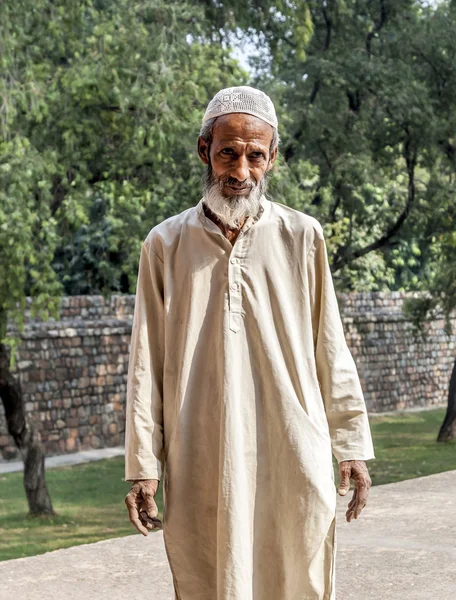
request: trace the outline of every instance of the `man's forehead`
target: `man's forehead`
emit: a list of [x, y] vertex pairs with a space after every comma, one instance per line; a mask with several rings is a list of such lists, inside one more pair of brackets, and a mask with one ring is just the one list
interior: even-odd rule
[[214, 124], [212, 131], [213, 141], [217, 142], [225, 140], [233, 140], [238, 139], [241, 141], [256, 140], [260, 142], [268, 143], [272, 140], [273, 132], [272, 126], [267, 123], [263, 120], [254, 116], [242, 113], [231, 113], [217, 118]]

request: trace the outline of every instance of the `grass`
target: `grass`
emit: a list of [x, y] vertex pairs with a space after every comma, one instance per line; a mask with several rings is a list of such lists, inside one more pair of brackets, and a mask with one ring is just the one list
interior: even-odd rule
[[456, 440], [444, 443], [435, 442], [446, 412], [444, 408], [431, 410], [409, 413], [398, 413], [394, 415], [370, 417], [370, 422], [376, 459], [367, 462], [373, 485], [395, 482], [456, 469]]
[[[27, 518], [28, 507], [24, 492], [22, 472], [0, 475], [0, 560], [4, 560], [35, 555], [58, 549], [126, 535], [138, 534], [129, 521], [124, 499], [132, 484], [123, 481], [124, 473], [124, 457], [117, 457], [73, 466], [48, 469], [46, 473], [46, 481], [57, 517], [37, 518]], [[444, 417], [444, 408], [430, 411], [399, 414], [392, 416], [375, 416], [370, 419], [376, 458], [367, 462], [373, 485], [393, 482], [450, 470], [456, 469], [456, 442], [442, 444], [435, 441], [439, 429]], [[163, 517], [162, 483], [156, 497], [160, 518]]]
[[[27, 516], [28, 504], [25, 495], [22, 472], [4, 474], [0, 475], [0, 561], [39, 554], [49, 551], [137, 533], [130, 521], [124, 499], [132, 484], [124, 481], [124, 460], [122, 456], [73, 466], [53, 468], [46, 470], [46, 482], [57, 517], [32, 518]], [[155, 500], [159, 509], [159, 518], [163, 518], [163, 498], [160, 484]]]

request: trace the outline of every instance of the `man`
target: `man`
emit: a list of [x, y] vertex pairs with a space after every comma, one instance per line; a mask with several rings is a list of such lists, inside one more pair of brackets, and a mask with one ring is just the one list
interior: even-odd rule
[[158, 513], [153, 497], [164, 473], [164, 539], [177, 600], [335, 600], [336, 500], [332, 452], [339, 463], [340, 495], [348, 492], [353, 478], [354, 492], [346, 514], [347, 521], [357, 517], [365, 504], [371, 481], [364, 461], [375, 458], [364, 398], [354, 361], [346, 343], [330, 271], [322, 227], [315, 218], [265, 198], [266, 178], [277, 156], [277, 119], [272, 101], [261, 91], [245, 86], [221, 90], [208, 105], [198, 143], [198, 153], [206, 167], [203, 196], [197, 205], [163, 221], [151, 230], [141, 248], [127, 388], [125, 480], [134, 482], [126, 500], [132, 524], [146, 536]]

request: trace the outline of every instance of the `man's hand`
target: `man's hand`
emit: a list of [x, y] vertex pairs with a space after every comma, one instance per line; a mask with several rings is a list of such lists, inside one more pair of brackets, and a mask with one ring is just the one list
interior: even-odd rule
[[130, 521], [139, 532], [146, 536], [148, 535], [148, 530], [152, 530], [155, 528], [162, 529], [162, 522], [157, 518], [158, 512], [158, 508], [155, 502], [154, 497], [158, 488], [159, 480], [155, 479], [149, 479], [145, 480], [137, 480], [133, 482], [131, 489], [125, 498], [125, 503], [128, 509]]
[[338, 494], [344, 496], [350, 491], [350, 479], [354, 480], [354, 490], [353, 495], [348, 505], [348, 509], [346, 512], [346, 519], [349, 523], [353, 516], [356, 520], [361, 511], [367, 503], [368, 493], [372, 483], [365, 461], [361, 460], [348, 460], [339, 462], [339, 470], [340, 480]]

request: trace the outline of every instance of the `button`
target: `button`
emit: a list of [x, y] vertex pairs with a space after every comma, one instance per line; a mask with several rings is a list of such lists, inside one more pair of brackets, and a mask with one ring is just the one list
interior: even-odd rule
[[238, 259], [236, 258], [231, 258], [230, 261], [232, 264], [236, 264], [238, 261]]
[[231, 286], [230, 286], [232, 290], [237, 290], [238, 288], [238, 284], [234, 283], [232, 283]]

